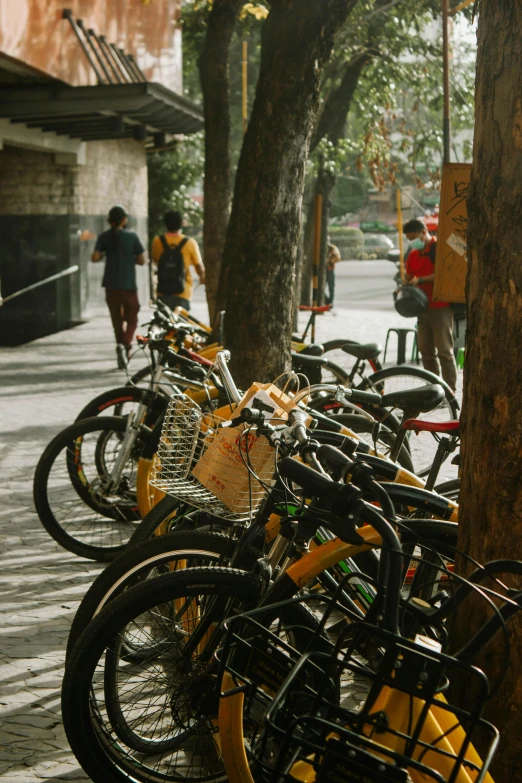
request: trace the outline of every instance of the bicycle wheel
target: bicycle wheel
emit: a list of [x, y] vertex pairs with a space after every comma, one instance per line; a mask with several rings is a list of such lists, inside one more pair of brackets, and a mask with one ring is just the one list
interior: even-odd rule
[[[88, 626], [78, 641], [65, 673], [62, 694], [62, 712], [65, 730], [72, 749], [83, 768], [95, 783], [167, 781], [227, 781], [218, 746], [214, 741], [217, 695], [215, 675], [204, 657], [206, 646], [202, 641], [196, 651], [184, 656], [184, 649], [209, 610], [216, 622], [229, 614], [255, 605], [260, 595], [261, 581], [254, 575], [228, 569], [196, 568], [165, 575], [133, 587], [108, 604]], [[143, 662], [127, 662], [121, 656], [122, 646], [130, 640], [149, 644], [156, 652]]]
[[140, 518], [136, 502], [135, 476], [136, 458], [132, 455], [124, 467], [118, 486], [109, 491], [105, 489], [107, 476], [117, 456], [126, 428], [126, 420], [119, 417], [97, 417], [76, 422], [54, 438], [44, 451], [36, 468], [33, 489], [34, 503], [40, 520], [47, 531], [61, 546], [79, 556], [102, 561], [111, 560], [120, 553], [132, 534]]
[[[214, 741], [219, 696], [216, 665], [212, 653], [221, 640], [219, 621], [255, 606], [261, 594], [261, 580], [252, 574], [224, 568], [193, 568], [149, 580], [128, 590], [105, 607], [82, 634], [67, 666], [62, 693], [62, 712], [65, 730], [74, 753], [94, 783], [115, 783], [131, 779], [135, 781], [227, 781], [218, 743]], [[318, 624], [311, 612], [293, 606], [274, 611], [285, 638], [303, 652]], [[120, 650], [134, 637], [141, 644], [148, 642], [155, 653], [139, 663], [125, 661]], [[258, 726], [245, 725], [245, 742], [250, 748]], [[198, 632], [198, 641], [189, 646]]]
[[74, 646], [89, 623], [103, 608], [108, 602], [136, 583], [166, 573], [189, 567], [223, 564], [228, 562], [226, 555], [233, 551], [235, 542], [228, 537], [216, 533], [198, 532], [180, 533], [176, 532], [152, 538], [135, 546], [127, 546], [122, 554], [102, 571], [96, 578], [83, 598], [72, 622], [67, 644], [66, 658], [69, 658]]
[[459, 501], [461, 481], [459, 477], [455, 479], [449, 480], [441, 483], [434, 487], [434, 491], [456, 502]]
[[148, 409], [144, 423], [151, 428], [166, 409], [168, 402], [168, 397], [161, 393], [155, 394], [144, 388], [129, 386], [125, 386], [106, 391], [93, 399], [81, 410], [75, 421], [100, 415], [125, 416], [132, 411], [136, 411], [139, 405], [144, 402], [148, 402]]
[[[438, 383], [443, 386], [445, 393], [445, 398], [437, 408], [429, 412], [420, 414], [418, 418], [431, 421], [444, 422], [458, 419], [460, 407], [458, 401], [450, 388], [440, 377], [420, 368], [401, 366], [384, 369], [368, 376], [365, 382], [360, 388], [371, 388], [384, 394], [416, 388], [428, 384]], [[414, 433], [410, 432], [407, 437], [415, 474], [422, 476], [427, 475], [434, 459], [438, 443], [437, 439], [429, 432]]]
[[200, 530], [220, 532], [229, 530], [231, 525], [229, 521], [215, 517], [205, 512], [199, 511], [171, 496], [167, 495], [152, 508], [138, 525], [129, 541], [129, 546], [133, 546], [154, 536], [179, 531], [190, 532]]
[[[395, 440], [396, 435], [381, 424], [380, 431], [375, 445], [373, 436], [374, 426], [371, 421], [360, 415], [356, 414], [336, 414], [335, 420], [349, 428], [356, 434], [360, 436], [362, 440], [374, 448], [376, 446], [378, 451], [388, 457]], [[400, 450], [397, 462], [408, 471], [414, 472], [414, 466], [408, 448], [403, 445]]]

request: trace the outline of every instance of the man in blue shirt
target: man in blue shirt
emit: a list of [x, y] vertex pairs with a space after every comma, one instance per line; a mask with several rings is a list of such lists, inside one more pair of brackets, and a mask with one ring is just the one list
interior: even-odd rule
[[145, 265], [144, 248], [138, 236], [125, 228], [129, 216], [124, 206], [116, 205], [111, 208], [108, 218], [111, 228], [99, 235], [91, 259], [95, 263], [105, 258], [106, 262], [102, 285], [106, 290], [106, 298], [116, 338], [118, 367], [122, 370], [126, 368], [131, 349], [132, 340], [138, 323], [139, 302], [137, 292], [135, 265]]

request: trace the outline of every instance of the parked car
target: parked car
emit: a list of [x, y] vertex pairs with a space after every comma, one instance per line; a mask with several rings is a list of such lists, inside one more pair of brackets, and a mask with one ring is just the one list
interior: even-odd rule
[[387, 236], [383, 234], [366, 234], [364, 237], [364, 251], [366, 258], [375, 258], [386, 259], [389, 253], [394, 247], [392, 240]]

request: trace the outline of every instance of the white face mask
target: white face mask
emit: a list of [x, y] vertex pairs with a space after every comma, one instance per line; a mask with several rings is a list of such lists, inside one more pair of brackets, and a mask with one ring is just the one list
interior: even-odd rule
[[410, 249], [422, 250], [423, 249], [425, 244], [423, 240], [420, 238], [419, 238], [412, 240], [410, 243]]

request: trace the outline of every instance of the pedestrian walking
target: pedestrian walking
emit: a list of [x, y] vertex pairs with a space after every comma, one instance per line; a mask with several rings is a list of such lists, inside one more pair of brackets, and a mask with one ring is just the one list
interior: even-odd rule
[[172, 309], [180, 306], [189, 311], [193, 292], [193, 281], [191, 271], [191, 266], [196, 270], [200, 283], [205, 284], [205, 270], [198, 245], [195, 239], [183, 235], [182, 231], [183, 215], [178, 211], [170, 210], [164, 214], [165, 234], [154, 237], [151, 249], [151, 258], [157, 269], [157, 297]]
[[419, 286], [427, 295], [429, 304], [428, 309], [418, 317], [417, 328], [417, 341], [424, 368], [442, 377], [455, 392], [456, 387], [457, 371], [454, 353], [453, 320], [453, 311], [448, 302], [433, 301], [433, 285], [435, 273], [436, 239], [430, 235], [426, 225], [420, 220], [414, 219], [407, 222], [403, 227], [404, 233], [411, 243], [411, 248], [407, 258], [405, 280], [412, 285]]
[[135, 266], [146, 264], [143, 245], [136, 233], [126, 230], [128, 219], [128, 213], [123, 205], [115, 205], [110, 209], [108, 219], [111, 228], [99, 235], [91, 259], [95, 263], [105, 258], [106, 262], [102, 285], [106, 290], [106, 300], [110, 313], [117, 345], [117, 361], [119, 369], [126, 369], [130, 354], [132, 342], [138, 321], [138, 313], [140, 308], [137, 291]]
[[335, 265], [342, 260], [339, 249], [335, 245], [330, 242], [330, 236], [327, 240], [326, 267], [326, 282], [328, 286], [328, 294], [325, 298], [325, 303], [333, 306], [335, 290]]

